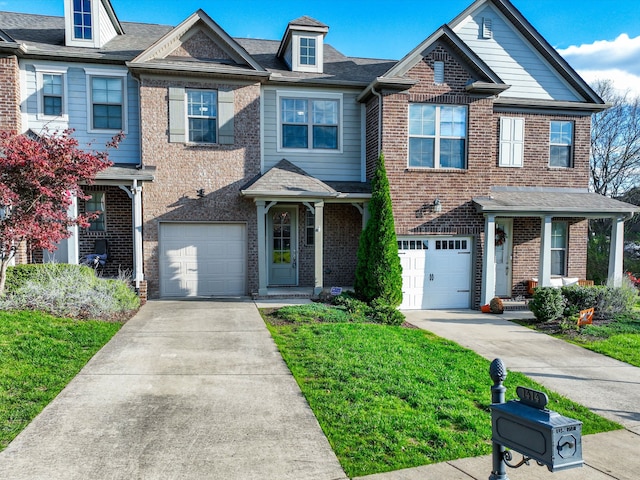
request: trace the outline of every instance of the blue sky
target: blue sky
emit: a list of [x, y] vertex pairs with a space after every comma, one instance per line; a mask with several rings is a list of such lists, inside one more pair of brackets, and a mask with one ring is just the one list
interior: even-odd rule
[[[177, 25], [200, 7], [232, 36], [274, 39], [280, 39], [289, 21], [302, 15], [308, 15], [329, 25], [328, 42], [348, 56], [400, 59], [441, 25], [450, 21], [468, 6], [473, 0], [372, 1], [328, 0], [305, 2], [286, 0], [274, 1], [220, 0], [110, 0], [120, 20]], [[612, 78], [619, 89], [630, 89], [640, 95], [640, 3], [636, 0], [620, 0], [612, 2], [597, 0], [511, 0], [514, 4], [534, 26], [569, 62], [588, 82], [598, 78]], [[61, 16], [63, 12], [63, 0], [0, 0], [0, 10]]]

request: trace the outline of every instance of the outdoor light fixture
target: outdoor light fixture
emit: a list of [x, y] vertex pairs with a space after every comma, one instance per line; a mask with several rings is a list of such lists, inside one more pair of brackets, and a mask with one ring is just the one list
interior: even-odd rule
[[442, 210], [442, 205], [438, 197], [436, 197], [432, 205], [433, 212], [438, 213], [440, 213]]
[[198, 198], [203, 198], [205, 195], [205, 190], [202, 188], [197, 190], [197, 194]]

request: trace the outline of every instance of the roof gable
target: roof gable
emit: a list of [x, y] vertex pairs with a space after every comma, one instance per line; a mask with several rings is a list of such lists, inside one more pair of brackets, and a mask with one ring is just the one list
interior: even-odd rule
[[170, 31], [130, 62], [130, 66], [135, 67], [154, 62], [171, 63], [172, 58], [187, 59], [216, 63], [231, 64], [258, 72], [265, 72], [262, 66], [252, 58], [250, 54], [202, 10], [200, 9]]
[[[508, 0], [477, 0], [447, 25], [507, 84], [512, 87], [499, 96], [506, 98], [529, 98], [539, 100], [582, 102], [597, 104], [604, 103], [589, 86], [568, 64]], [[490, 22], [491, 33], [487, 36], [481, 34], [486, 19]]]

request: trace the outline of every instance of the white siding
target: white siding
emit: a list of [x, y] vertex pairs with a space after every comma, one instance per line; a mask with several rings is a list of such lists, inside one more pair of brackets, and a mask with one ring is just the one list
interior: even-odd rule
[[99, 41], [101, 46], [105, 44], [117, 35], [117, 33], [106, 11], [101, 2], [99, 2]]
[[[511, 87], [499, 96], [509, 97], [565, 101], [578, 101], [582, 100], [576, 92], [563, 80], [540, 54], [522, 37], [505, 17], [492, 6], [487, 5], [478, 10], [455, 26], [454, 30], [461, 38], [502, 80]], [[483, 18], [491, 18], [493, 38], [485, 39], [481, 38]]]
[[[36, 133], [40, 132], [46, 128], [50, 131], [61, 130], [67, 128], [75, 128], [74, 137], [78, 139], [81, 148], [103, 151], [107, 142], [113, 137], [113, 133], [87, 133], [87, 106], [89, 99], [84, 68], [103, 68], [99, 65], [75, 64], [69, 64], [65, 79], [67, 83], [66, 94], [67, 92], [68, 122], [38, 119], [38, 111], [36, 75], [35, 67], [31, 63], [20, 66], [24, 71], [23, 77], [26, 81], [25, 96], [23, 103], [23, 119], [27, 119], [23, 126], [23, 130], [31, 129]], [[127, 122], [128, 128], [125, 138], [118, 148], [109, 150], [109, 159], [115, 163], [123, 163], [136, 164], [140, 163], [139, 140], [140, 136], [139, 113], [139, 101], [138, 84], [129, 74], [126, 78], [127, 92]], [[38, 65], [46, 65], [46, 62], [38, 62]], [[117, 69], [120, 73], [124, 69]]]
[[[342, 122], [340, 126], [342, 134], [340, 139], [341, 145], [341, 151], [315, 151], [303, 152], [278, 149], [277, 89], [272, 87], [266, 87], [263, 92], [264, 120], [263, 125], [264, 131], [263, 172], [268, 170], [284, 158], [288, 160], [304, 170], [309, 174], [319, 179], [327, 181], [361, 181], [362, 156], [361, 141], [361, 110], [360, 105], [356, 100], [357, 92], [342, 92]], [[296, 89], [287, 87], [282, 90], [308, 93], [308, 98], [314, 98], [314, 92], [335, 93], [331, 90]]]

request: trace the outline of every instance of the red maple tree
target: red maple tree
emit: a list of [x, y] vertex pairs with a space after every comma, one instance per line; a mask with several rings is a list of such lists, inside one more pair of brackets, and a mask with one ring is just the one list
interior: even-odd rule
[[[67, 213], [75, 197], [85, 200], [89, 198], [82, 190], [80, 184], [91, 184], [97, 173], [112, 165], [106, 152], [86, 152], [79, 148], [78, 141], [72, 136], [73, 130], [69, 129], [61, 132], [48, 133], [36, 138], [4, 131], [0, 132], [0, 296], [4, 291], [7, 267], [21, 242], [26, 241], [29, 249], [55, 250], [57, 243], [70, 236], [69, 226], [88, 227], [88, 222], [96, 213], [81, 214], [72, 219]], [[123, 137], [120, 133], [107, 144], [107, 148], [116, 148]]]

